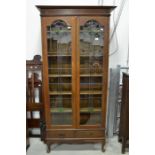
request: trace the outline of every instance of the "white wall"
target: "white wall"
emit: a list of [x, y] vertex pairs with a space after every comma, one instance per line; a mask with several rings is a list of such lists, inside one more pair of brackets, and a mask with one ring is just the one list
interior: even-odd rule
[[[110, 53], [112, 53], [116, 51], [116, 49], [118, 49], [116, 53], [110, 56], [110, 67], [114, 67], [118, 64], [120, 64], [122, 66], [128, 66], [128, 52], [129, 46], [128, 48], [129, 42], [129, 33], [128, 35], [129, 27], [129, 5], [128, 0], [125, 0], [124, 7], [121, 14], [119, 22], [117, 27], [116, 32], [111, 42], [110, 43]], [[118, 13], [120, 9], [120, 5], [122, 2], [122, 0], [116, 0], [117, 3], [114, 5], [118, 6], [114, 13], [112, 14], [111, 19], [111, 27], [110, 29], [112, 33], [114, 27], [113, 16], [114, 14], [114, 19], [116, 20], [118, 16]], [[116, 36], [118, 40], [118, 45], [116, 42]], [[112, 2], [111, 4], [113, 4]]]
[[[35, 6], [36, 5], [96, 5], [101, 4], [102, 0], [73, 0], [55, 0], [57, 1], [51, 0], [28, 0], [27, 3], [27, 48], [26, 59], [32, 59], [35, 54], [41, 54], [42, 50], [41, 41], [41, 28], [40, 17], [39, 12]], [[128, 12], [128, 0], [126, 0], [119, 22], [116, 32], [117, 32], [118, 44], [118, 51], [114, 54], [110, 56], [110, 67], [114, 67], [118, 64], [125, 66], [127, 65], [128, 49]], [[120, 4], [122, 0], [103, 0], [103, 4], [106, 5], [112, 5], [114, 4], [119, 7], [115, 10], [115, 20], [116, 20], [118, 12], [120, 8]], [[117, 48], [116, 38], [116, 34], [115, 34], [110, 44], [110, 53], [113, 53]], [[113, 20], [113, 13], [111, 17], [111, 22], [110, 31], [112, 32], [114, 27]]]

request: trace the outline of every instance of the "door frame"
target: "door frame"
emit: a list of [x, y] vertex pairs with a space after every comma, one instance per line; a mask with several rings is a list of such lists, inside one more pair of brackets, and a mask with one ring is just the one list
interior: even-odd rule
[[[77, 100], [78, 98], [77, 110], [78, 114], [77, 115], [77, 128], [105, 128], [106, 124], [106, 112], [107, 104], [108, 86], [108, 72], [109, 54], [109, 17], [103, 16], [81, 16], [77, 18]], [[102, 118], [101, 125], [80, 125], [80, 40], [80, 25], [85, 25], [83, 24], [87, 22], [88, 21], [91, 20], [95, 20], [99, 23], [104, 26], [104, 38], [103, 55], [103, 79], [102, 86], [103, 84], [102, 95], [102, 106], [101, 110], [102, 114]]]
[[[76, 96], [75, 91], [76, 93], [76, 82], [73, 81], [76, 81], [76, 64], [75, 66], [76, 58], [76, 40], [75, 42], [76, 36], [76, 32], [75, 27], [76, 29], [75, 23], [76, 25], [75, 17], [73, 16], [65, 17], [67, 16], [54, 16], [52, 17], [43, 17], [41, 18], [42, 34], [42, 41], [43, 65], [43, 95], [45, 114], [46, 128], [48, 129], [52, 129], [71, 128], [76, 128], [76, 105], [75, 107]], [[72, 88], [72, 125], [52, 125], [52, 121], [50, 109], [51, 109], [50, 107], [49, 90], [48, 71], [48, 61], [47, 42], [47, 33], [46, 35], [47, 29], [46, 31], [47, 27], [48, 26], [54, 22], [55, 21], [60, 19], [61, 20], [62, 20], [72, 27], [71, 31], [72, 49]]]

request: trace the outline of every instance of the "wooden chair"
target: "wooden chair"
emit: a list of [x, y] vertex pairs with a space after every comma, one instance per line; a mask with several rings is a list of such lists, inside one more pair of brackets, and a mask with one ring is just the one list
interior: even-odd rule
[[[32, 137], [41, 137], [41, 140], [44, 140], [44, 134], [43, 130], [44, 118], [43, 101], [42, 92], [42, 67], [41, 56], [39, 55], [35, 55], [33, 60], [27, 60], [26, 63], [26, 105], [27, 117], [27, 121], [28, 129], [33, 128], [40, 128], [41, 131], [39, 136], [39, 133], [38, 135], [30, 133], [28, 134]], [[35, 119], [34, 114], [37, 110], [38, 114], [39, 112], [40, 118], [36, 118]], [[38, 92], [38, 96], [37, 94], [36, 92]]]

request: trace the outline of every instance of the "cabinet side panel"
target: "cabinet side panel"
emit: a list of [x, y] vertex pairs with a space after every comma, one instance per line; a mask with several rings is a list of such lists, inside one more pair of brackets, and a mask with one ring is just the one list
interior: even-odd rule
[[47, 65], [48, 67], [47, 52], [47, 48], [46, 33], [46, 17], [42, 17], [41, 19], [41, 23], [42, 37], [42, 49], [43, 65], [43, 95], [44, 105], [45, 115], [46, 127], [49, 128], [50, 126], [50, 121], [51, 123], [50, 116], [50, 108], [49, 103], [48, 88], [49, 90], [48, 85], [48, 69]]
[[103, 99], [102, 112], [103, 110], [102, 117], [102, 124], [103, 128], [105, 128], [106, 122], [106, 113], [107, 105], [108, 89], [108, 78], [109, 62], [109, 17], [104, 17], [105, 21], [105, 26], [104, 24], [105, 31], [104, 35], [105, 39], [104, 42], [105, 40], [104, 45], [105, 45], [104, 47], [103, 66], [104, 67], [103, 70], [103, 76], [104, 74], [103, 83], [103, 90], [104, 96], [103, 94]]

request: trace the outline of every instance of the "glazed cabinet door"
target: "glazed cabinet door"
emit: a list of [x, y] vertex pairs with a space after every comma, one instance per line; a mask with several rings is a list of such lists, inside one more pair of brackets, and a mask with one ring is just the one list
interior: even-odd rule
[[78, 120], [80, 129], [81, 128], [94, 127], [94, 128], [99, 127], [104, 127], [105, 125], [105, 116], [106, 102], [105, 98], [106, 88], [107, 86], [105, 85], [107, 78], [107, 71], [106, 69], [108, 66], [107, 58], [108, 48], [106, 47], [108, 39], [108, 35], [107, 31], [108, 31], [107, 19], [104, 17], [79, 17], [77, 21], [78, 29], [77, 28], [78, 33], [78, 37], [77, 42], [78, 42], [77, 61], [77, 72], [78, 78], [77, 85], [78, 89], [79, 109], [79, 116]]
[[53, 128], [61, 128], [65, 127], [71, 128], [75, 126], [75, 81], [76, 72], [75, 67], [75, 61], [76, 57], [75, 52], [75, 17], [42, 17], [42, 24], [43, 32], [42, 30], [43, 46], [43, 50], [44, 56], [43, 54], [44, 80], [44, 96], [45, 108], [46, 120], [48, 128], [52, 127]]

